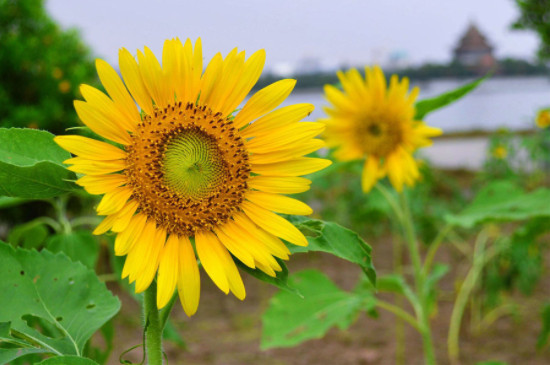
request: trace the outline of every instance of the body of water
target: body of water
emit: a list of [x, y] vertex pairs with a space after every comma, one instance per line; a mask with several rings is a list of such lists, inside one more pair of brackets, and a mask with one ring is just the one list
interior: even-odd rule
[[[425, 120], [431, 126], [442, 128], [444, 132], [482, 130], [492, 131], [504, 127], [514, 130], [533, 128], [537, 110], [544, 107], [550, 107], [550, 78], [539, 77], [501, 77], [488, 79], [475, 90], [459, 101], [438, 111], [429, 114]], [[304, 91], [296, 90], [286, 101], [284, 105], [307, 102], [314, 104], [316, 108], [308, 120], [312, 120], [325, 117], [322, 107], [328, 105], [321, 90], [312, 90]], [[466, 84], [469, 80], [440, 79], [416, 84], [421, 90], [418, 100], [432, 97]]]

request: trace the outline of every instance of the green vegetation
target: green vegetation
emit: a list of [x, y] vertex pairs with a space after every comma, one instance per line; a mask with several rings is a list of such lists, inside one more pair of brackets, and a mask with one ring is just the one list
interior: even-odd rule
[[82, 83], [94, 83], [95, 73], [90, 52], [80, 39], [79, 35], [75, 30], [63, 31], [46, 13], [43, 0], [0, 0], [0, 84], [0, 127], [24, 127], [46, 129], [52, 132], [63, 132], [66, 128], [78, 125], [77, 117], [72, 104], [78, 94], [78, 86]]

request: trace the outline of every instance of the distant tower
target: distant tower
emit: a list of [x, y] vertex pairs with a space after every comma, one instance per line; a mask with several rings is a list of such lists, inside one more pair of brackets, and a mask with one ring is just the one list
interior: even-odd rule
[[495, 67], [497, 63], [493, 53], [493, 48], [479, 30], [475, 24], [471, 22], [467, 30], [461, 38], [457, 46], [454, 50], [454, 61], [463, 65], [480, 74], [483, 74]]

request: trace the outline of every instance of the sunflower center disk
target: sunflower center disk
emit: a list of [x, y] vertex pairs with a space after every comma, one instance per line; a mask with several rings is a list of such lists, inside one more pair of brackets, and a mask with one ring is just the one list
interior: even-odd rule
[[128, 148], [128, 167], [126, 171], [129, 183], [134, 192], [132, 196], [139, 204], [139, 211], [155, 221], [170, 233], [192, 236], [197, 232], [209, 230], [227, 221], [243, 200], [250, 172], [247, 152], [243, 141], [231, 121], [205, 107], [179, 103], [144, 117], [133, 137], [133, 142]]
[[222, 154], [217, 145], [216, 141], [209, 135], [199, 130], [191, 128], [182, 132], [170, 141], [166, 146], [163, 170], [166, 185], [174, 191], [178, 192], [182, 197], [198, 200], [206, 197], [213, 191], [219, 188], [225, 177], [227, 168]]
[[385, 157], [393, 152], [396, 147], [400, 145], [403, 139], [403, 132], [401, 123], [397, 120], [389, 120], [381, 119], [375, 116], [370, 116], [357, 122], [356, 138], [358, 138], [357, 142], [362, 149], [367, 154], [371, 154], [380, 157]]

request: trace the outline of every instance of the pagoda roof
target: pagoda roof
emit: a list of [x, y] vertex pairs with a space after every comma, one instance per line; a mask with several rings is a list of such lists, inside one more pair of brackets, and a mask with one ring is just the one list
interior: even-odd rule
[[476, 51], [492, 50], [493, 47], [488, 43], [484, 35], [480, 31], [475, 24], [471, 23], [465, 33], [461, 38], [458, 45], [455, 49], [455, 52]]

